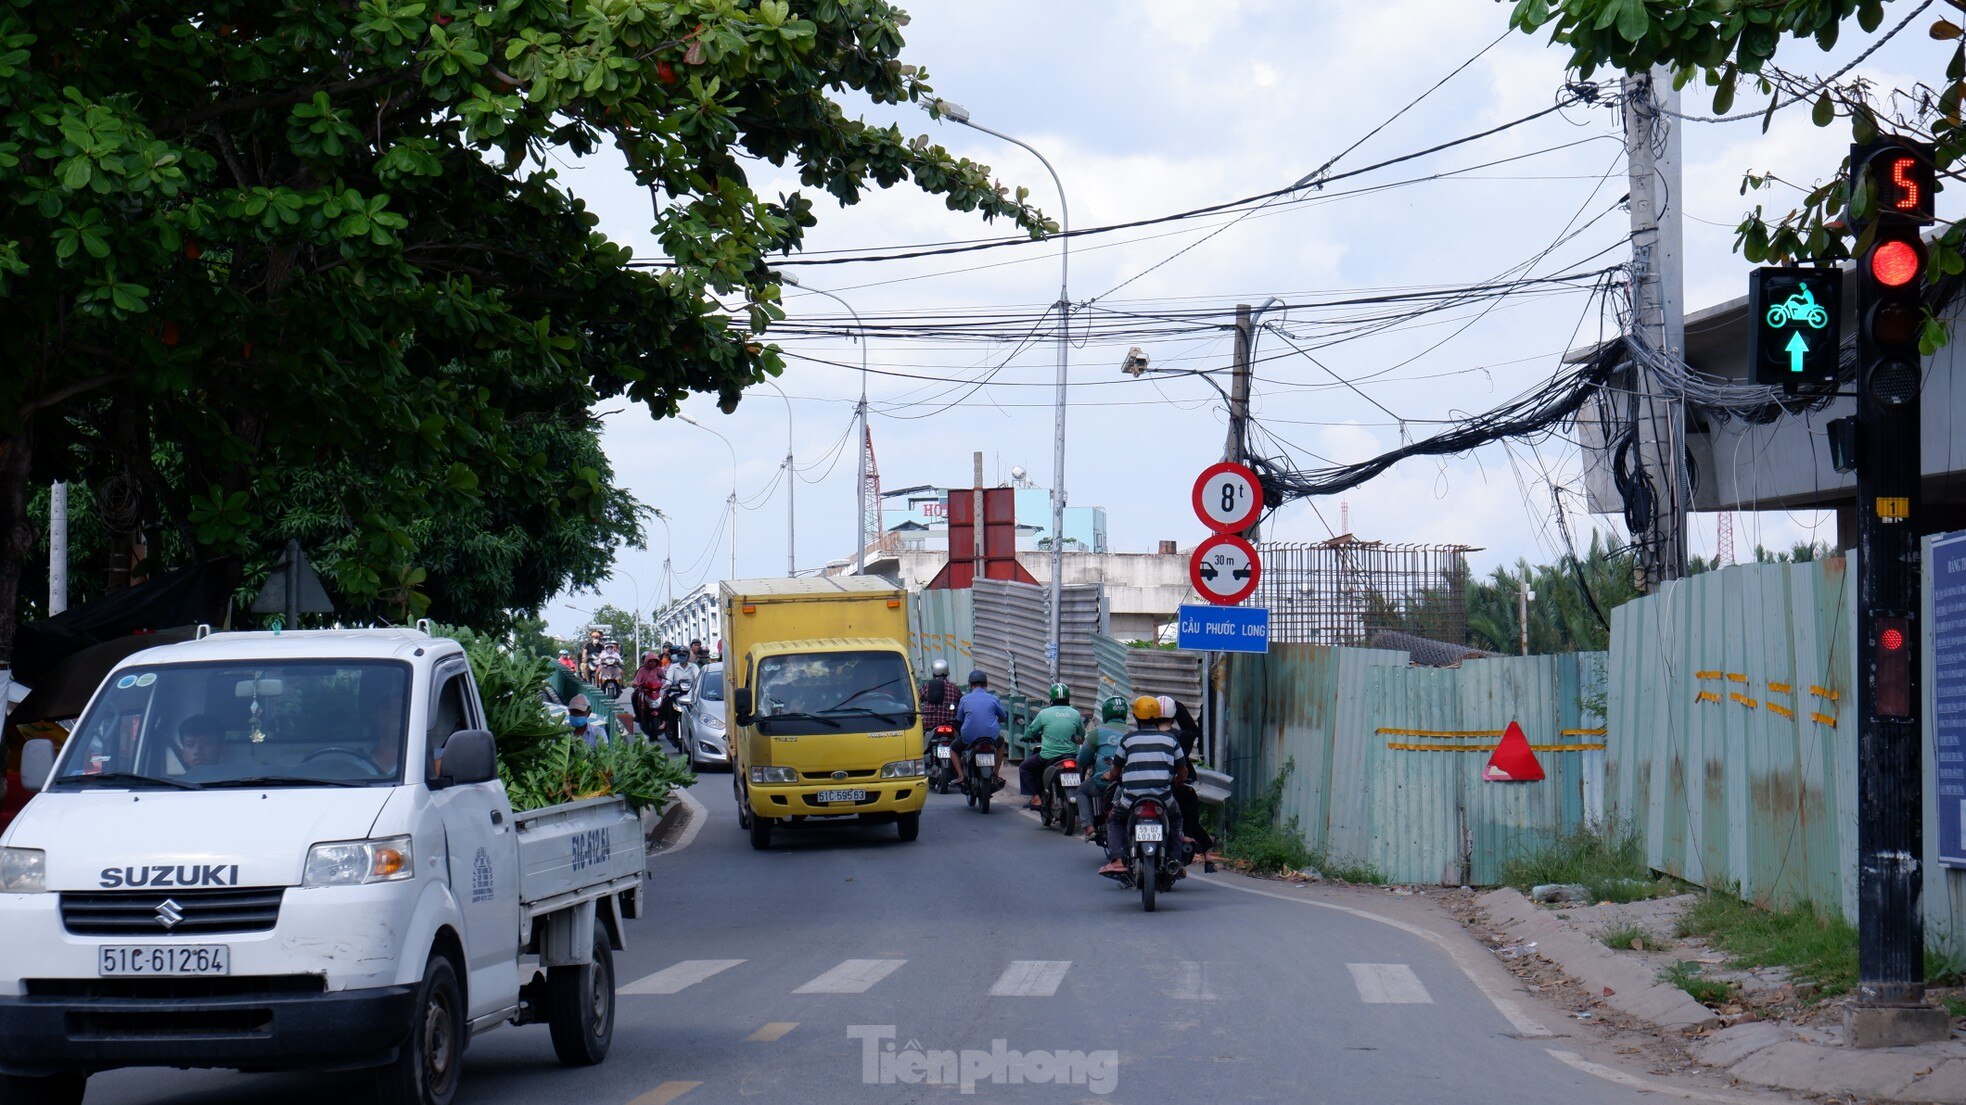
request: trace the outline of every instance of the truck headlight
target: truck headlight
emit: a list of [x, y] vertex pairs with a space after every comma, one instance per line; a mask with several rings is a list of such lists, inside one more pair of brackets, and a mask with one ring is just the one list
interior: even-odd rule
[[920, 759], [912, 759], [887, 763], [881, 768], [880, 778], [887, 779], [912, 777], [925, 775], [924, 761]]
[[794, 768], [779, 766], [752, 766], [750, 770], [750, 781], [754, 784], [789, 784], [798, 781]]
[[36, 893], [45, 892], [46, 856], [44, 850], [14, 847], [0, 848], [0, 892], [11, 893]]
[[312, 846], [306, 860], [303, 887], [347, 886], [408, 879], [414, 875], [412, 837], [404, 835], [381, 839], [318, 843]]

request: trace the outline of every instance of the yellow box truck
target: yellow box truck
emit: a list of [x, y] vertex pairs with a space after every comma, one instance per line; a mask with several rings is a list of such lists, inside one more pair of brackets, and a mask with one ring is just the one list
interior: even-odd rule
[[908, 660], [907, 592], [876, 577], [845, 576], [725, 581], [719, 590], [733, 787], [741, 821], [756, 849], [768, 849], [775, 829], [845, 822], [894, 822], [903, 841], [917, 839], [927, 789], [916, 685]]

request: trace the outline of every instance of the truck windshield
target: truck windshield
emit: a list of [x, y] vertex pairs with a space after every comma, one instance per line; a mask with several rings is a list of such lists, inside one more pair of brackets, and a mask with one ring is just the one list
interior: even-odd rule
[[915, 724], [915, 707], [907, 663], [899, 653], [843, 651], [767, 657], [760, 662], [757, 675], [756, 712], [758, 730], [768, 735], [804, 735], [826, 733], [860, 733], [908, 728]]
[[65, 744], [53, 784], [55, 789], [164, 787], [392, 785], [400, 781], [407, 731], [409, 665], [394, 660], [312, 660], [270, 664], [225, 662], [124, 668], [112, 674]]

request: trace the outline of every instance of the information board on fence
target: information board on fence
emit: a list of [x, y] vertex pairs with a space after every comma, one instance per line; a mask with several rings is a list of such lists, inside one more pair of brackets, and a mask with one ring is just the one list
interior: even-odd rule
[[1268, 653], [1269, 612], [1266, 608], [1202, 605], [1181, 605], [1178, 611], [1177, 647], [1183, 650], [1256, 653]]
[[1935, 539], [1931, 550], [1933, 727], [1935, 750], [1934, 779], [1938, 826], [1938, 858], [1945, 866], [1966, 867], [1966, 531]]

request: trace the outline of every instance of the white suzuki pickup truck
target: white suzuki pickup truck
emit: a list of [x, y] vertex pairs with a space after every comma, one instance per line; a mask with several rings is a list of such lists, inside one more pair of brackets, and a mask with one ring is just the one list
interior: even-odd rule
[[514, 815], [496, 772], [494, 743], [461, 645], [414, 629], [215, 634], [135, 653], [107, 675], [59, 753], [38, 741], [24, 755], [23, 778], [40, 787], [0, 842], [0, 1102], [80, 1103], [90, 1072], [129, 1066], [374, 1070], [378, 1099], [391, 1105], [444, 1105], [456, 1098], [466, 1041], [501, 1023], [546, 1022], [562, 1063], [599, 1063], [611, 1045], [615, 1004], [613, 956], [639, 907], [645, 859], [640, 821], [621, 798], [596, 798]]

